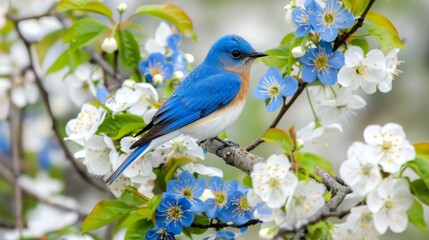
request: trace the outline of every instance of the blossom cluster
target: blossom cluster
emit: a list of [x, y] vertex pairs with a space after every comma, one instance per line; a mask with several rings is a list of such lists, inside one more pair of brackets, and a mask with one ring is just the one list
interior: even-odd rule
[[394, 123], [389, 123], [383, 126], [375, 125], [371, 125], [366, 128], [364, 132], [365, 143], [355, 142], [348, 150], [348, 159], [341, 164], [340, 171], [340, 176], [344, 181], [353, 191], [354, 196], [360, 199], [366, 198], [366, 204], [352, 209], [351, 213], [346, 222], [335, 227], [334, 235], [339, 239], [343, 239], [353, 235], [362, 238], [375, 239], [377, 235], [385, 233], [388, 227], [395, 233], [404, 231], [407, 225], [408, 219], [406, 211], [413, 205], [414, 198], [410, 191], [409, 185], [406, 179], [400, 177], [405, 163], [415, 159], [416, 155], [414, 147], [406, 140], [406, 136], [401, 126]]
[[[273, 49], [273, 60], [265, 60], [266, 65], [271, 66], [259, 82], [259, 86], [254, 91], [254, 96], [259, 99], [265, 100], [267, 111], [272, 112], [287, 104], [286, 99], [301, 93], [296, 91], [300, 88], [307, 88], [306, 92], [311, 110], [315, 119], [305, 127], [298, 131], [298, 139], [306, 143], [326, 146], [330, 142], [326, 140], [327, 133], [337, 133], [342, 132], [342, 124], [348, 120], [358, 110], [365, 108], [366, 102], [357, 90], [362, 89], [365, 94], [373, 94], [378, 90], [384, 93], [391, 91], [392, 87], [392, 82], [400, 72], [397, 67], [400, 63], [397, 56], [400, 49], [394, 48], [381, 50], [377, 49], [367, 50], [368, 46], [361, 45], [357, 42], [349, 42], [347, 48], [338, 47], [338, 42], [343, 31], [350, 28], [355, 22], [355, 18], [350, 10], [339, 0], [296, 0], [287, 5], [286, 21], [296, 29], [294, 33], [285, 36], [279, 48]], [[277, 58], [280, 50], [285, 52]]]
[[[88, 172], [94, 175], [104, 177], [109, 177], [131, 153], [130, 146], [138, 139], [131, 135], [141, 129], [151, 121], [152, 117], [160, 105], [160, 98], [155, 87], [160, 87], [168, 80], [180, 80], [187, 72], [187, 63], [183, 53], [177, 48], [182, 35], [173, 33], [170, 26], [165, 23], [161, 23], [156, 32], [155, 39], [150, 39], [146, 45], [146, 49], [149, 54], [146, 59], [141, 60], [140, 69], [148, 82], [137, 82], [131, 79], [125, 80], [121, 87], [111, 94], [99, 82], [95, 84], [94, 70], [89, 66], [82, 65], [72, 74], [67, 77], [75, 75], [83, 81], [72, 80], [79, 86], [70, 90], [76, 94], [80, 91], [76, 88], [82, 89], [81, 97], [86, 94], [97, 99], [96, 104], [84, 103], [76, 118], [70, 120], [66, 126], [67, 139], [78, 144], [82, 148], [74, 154], [87, 168]], [[153, 170], [169, 162], [170, 159], [176, 159], [184, 157], [188, 159], [187, 163], [182, 165], [181, 169], [211, 176], [222, 176], [222, 170], [205, 166], [198, 163], [198, 159], [204, 160], [204, 153], [193, 138], [182, 135], [165, 143], [134, 162], [111, 187], [112, 192], [119, 197], [126, 186], [131, 185], [137, 188], [139, 192], [148, 197], [154, 196], [152, 191], [155, 185], [156, 175]], [[117, 122], [116, 129], [109, 125]], [[89, 86], [85, 88], [79, 88], [84, 85]]]
[[[183, 171], [178, 179], [169, 181], [167, 185], [167, 191], [162, 195], [162, 199], [155, 213], [156, 223], [156, 228], [149, 230], [146, 234], [146, 239], [168, 239], [167, 236], [172, 239], [176, 235], [181, 233], [183, 228], [191, 226], [194, 219], [195, 215], [200, 215], [204, 212], [205, 216], [212, 219], [218, 219], [220, 222], [227, 223], [231, 222], [240, 225], [244, 224], [254, 218], [254, 209], [248, 201], [247, 195], [249, 188], [243, 186], [239, 186], [237, 180], [228, 181], [224, 182], [221, 177], [213, 177], [208, 181], [206, 189], [206, 180], [203, 178], [197, 180], [189, 171]], [[228, 231], [220, 231], [216, 233], [225, 236], [221, 239], [234, 239], [235, 234]], [[210, 239], [210, 236], [206, 238]]]

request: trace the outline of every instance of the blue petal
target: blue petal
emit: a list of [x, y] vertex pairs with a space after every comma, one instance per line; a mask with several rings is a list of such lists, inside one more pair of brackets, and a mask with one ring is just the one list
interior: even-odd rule
[[338, 35], [338, 29], [332, 25], [331, 26], [326, 28], [324, 31], [320, 32], [321, 39], [324, 41], [331, 42], [335, 40]]
[[313, 66], [304, 65], [302, 68], [302, 78], [304, 82], [314, 82], [317, 78], [317, 71], [315, 67]]
[[148, 56], [147, 61], [149, 63], [153, 66], [158, 63], [159, 63], [163, 64], [165, 61], [165, 56], [162, 54], [157, 52], [153, 52], [155, 53], [152, 53]]
[[236, 214], [233, 220], [236, 224], [240, 225], [245, 223], [250, 220], [250, 219], [246, 217], [243, 213], [239, 213], [241, 214]]
[[334, 85], [336, 83], [337, 79], [338, 70], [334, 69], [329, 69], [329, 71], [324, 71], [323, 73], [319, 74], [319, 79], [323, 84], [328, 85]]
[[188, 210], [190, 209], [192, 205], [189, 200], [185, 197], [181, 197], [183, 198], [179, 198], [177, 201], [178, 204], [182, 210]]
[[196, 180], [195, 186], [193, 192], [193, 196], [194, 198], [198, 198], [203, 194], [206, 184], [206, 180], [203, 178]]
[[315, 32], [319, 32], [319, 33], [324, 31], [325, 29], [324, 23], [319, 21], [319, 15], [323, 14], [323, 10], [320, 11], [316, 10], [316, 11], [310, 14], [309, 15], [309, 22]]
[[335, 17], [336, 20], [335, 23], [339, 28], [344, 29], [345, 29], [351, 26], [355, 21], [353, 14], [348, 11], [347, 9], [344, 9], [340, 11]]
[[318, 3], [313, 0], [306, 0], [305, 4], [304, 5], [304, 6], [307, 11], [308, 13], [308, 11], [312, 12], [316, 10], [318, 5]]
[[146, 61], [140, 61], [139, 66], [139, 68], [140, 72], [144, 73], [148, 73], [148, 62]]
[[182, 216], [181, 219], [181, 225], [184, 225], [182, 226], [187, 227], [191, 225], [194, 219], [194, 213], [191, 211], [185, 211]]
[[216, 218], [218, 216], [219, 212], [219, 208], [215, 206], [215, 200], [213, 199], [209, 199], [205, 201], [205, 208], [206, 208], [205, 212], [207, 216], [207, 217], [212, 218]]
[[168, 229], [166, 230], [174, 234], [180, 234], [182, 231], [183, 227], [180, 223], [180, 221], [172, 221], [164, 227]]
[[303, 57], [299, 58], [299, 61], [303, 64], [307, 65], [311, 65], [314, 64], [314, 56], [317, 56], [319, 49], [317, 48], [311, 48], [309, 49], [308, 49]]
[[306, 11], [304, 9], [297, 7], [292, 10], [292, 20], [296, 25], [300, 26], [304, 25], [308, 25], [308, 23], [302, 21], [301, 22], [302, 18], [309, 17], [306, 15], [308, 15]]
[[147, 230], [146, 236], [145, 234], [147, 240], [155, 240], [159, 238], [157, 231], [160, 229], [158, 228], [154, 228], [150, 229], [148, 232]]
[[263, 100], [267, 99], [270, 96], [266, 94], [264, 94], [261, 92], [267, 91], [267, 90], [260, 87], [256, 87], [253, 92], [253, 95], [257, 98]]
[[229, 203], [228, 206], [223, 208], [220, 212], [218, 216], [219, 219], [223, 222], [231, 222], [233, 219], [234, 214], [233, 211], [235, 208], [236, 207], [232, 207]]
[[[169, 193], [172, 194], [176, 196], [181, 193], [182, 188], [180, 187], [179, 182], [178, 180], [170, 180], [167, 184], [166, 190], [168, 194]], [[176, 191], [177, 188], [178, 190], [178, 184], [179, 186], [180, 191]]]
[[270, 67], [267, 71], [267, 73], [263, 76], [264, 80], [266, 77], [266, 80], [267, 78], [268, 80], [271, 75], [274, 79], [278, 79], [278, 80], [282, 78], [282, 77], [281, 73], [279, 69], [275, 67]]
[[195, 213], [198, 213], [204, 211], [206, 209], [206, 205], [205, 204], [202, 200], [198, 199], [194, 199], [192, 207], [192, 211]]
[[344, 54], [340, 52], [336, 51], [332, 53], [328, 60], [328, 64], [334, 68], [336, 69], [340, 69], [345, 63]]
[[188, 171], [186, 170], [182, 172], [178, 180], [182, 183], [187, 183], [183, 186], [189, 187], [193, 185], [196, 181], [195, 177]]
[[179, 34], [174, 34], [170, 35], [167, 39], [167, 46], [174, 51], [177, 51], [178, 47], [179, 44], [182, 38], [183, 37]]
[[322, 41], [319, 44], [319, 46], [320, 50], [318, 51], [322, 51], [326, 54], [325, 55], [332, 53], [333, 49], [332, 44], [330, 42]]
[[311, 29], [311, 26], [309, 25], [301, 25], [303, 26], [299, 26], [295, 31], [296, 32], [294, 32], [297, 37], [303, 37], [308, 35]]
[[166, 216], [162, 216], [156, 212], [156, 225], [159, 227], [166, 227], [165, 220], [166, 222]]
[[104, 88], [100, 88], [96, 90], [96, 97], [101, 103], [105, 103], [109, 95], [109, 92]]
[[273, 112], [277, 110], [283, 103], [283, 98], [280, 96], [277, 97], [272, 99], [270, 103], [266, 106], [268, 112]]
[[237, 191], [238, 186], [238, 182], [237, 180], [233, 180], [231, 181], [230, 181], [226, 183], [225, 184], [224, 188], [223, 188], [225, 193], [226, 191], [227, 195], [231, 195], [233, 193]]
[[224, 184], [222, 180], [222, 178], [218, 177], [214, 176], [216, 177], [212, 177], [209, 182], [208, 187], [211, 190], [215, 192], [218, 192], [222, 190], [224, 186]]
[[229, 231], [222, 230], [217, 232], [216, 231], [216, 235], [219, 237], [229, 240], [229, 239], [233, 239], [235, 235], [234, 233]]
[[290, 76], [288, 76], [283, 79], [282, 80], [282, 81], [285, 86], [280, 92], [282, 96], [290, 96], [294, 95], [298, 88], [298, 81], [294, 78]]
[[174, 72], [174, 68], [173, 64], [169, 62], [165, 62], [162, 67], [162, 74], [165, 80], [167, 80], [171, 78], [172, 77]]

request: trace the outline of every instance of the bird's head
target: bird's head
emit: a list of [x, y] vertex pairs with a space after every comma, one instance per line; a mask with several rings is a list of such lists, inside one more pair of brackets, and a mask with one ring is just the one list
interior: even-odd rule
[[205, 60], [205, 62], [211, 65], [219, 66], [231, 71], [244, 73], [249, 71], [251, 65], [256, 58], [260, 57], [267, 56], [267, 54], [262, 52], [257, 52], [246, 40], [239, 36], [235, 35], [226, 35], [221, 38], [213, 44]]

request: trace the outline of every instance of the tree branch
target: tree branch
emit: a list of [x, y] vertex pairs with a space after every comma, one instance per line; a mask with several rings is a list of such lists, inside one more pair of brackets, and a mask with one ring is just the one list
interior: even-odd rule
[[24, 228], [23, 215], [23, 202], [21, 189], [17, 181], [21, 171], [21, 166], [20, 159], [22, 154], [20, 150], [21, 148], [21, 142], [22, 126], [19, 126], [22, 124], [21, 117], [22, 119], [21, 111], [14, 106], [14, 104], [11, 104], [10, 119], [10, 127], [11, 131], [10, 135], [11, 139], [12, 153], [13, 173], [15, 201], [15, 224], [18, 229], [20, 237]]
[[216, 155], [224, 160], [227, 164], [237, 168], [243, 171], [248, 174], [252, 171], [254, 164], [266, 161], [261, 157], [248, 152], [243, 148], [227, 146], [225, 147], [223, 142], [219, 141], [218, 139], [212, 138], [213, 139], [208, 139], [199, 145], [209, 152]]
[[315, 168], [318, 174], [322, 179], [324, 185], [332, 190], [333, 197], [317, 212], [313, 215], [306, 219], [295, 222], [296, 223], [289, 224], [284, 227], [278, 232], [277, 237], [290, 232], [298, 233], [304, 231], [306, 226], [319, 222], [321, 220], [331, 217], [337, 217], [341, 218], [348, 214], [349, 210], [338, 212], [337, 213], [336, 209], [348, 194], [351, 193], [351, 189], [347, 186], [343, 185], [336, 181], [336, 178], [332, 176], [324, 170], [318, 167]]
[[[288, 102], [283, 105], [280, 111], [277, 116], [267, 129], [275, 128], [288, 110], [289, 110], [292, 105], [300, 95], [306, 87], [308, 85], [305, 82], [301, 84], [300, 85], [297, 91]], [[259, 139], [252, 144], [247, 147], [246, 149], [247, 151], [251, 151], [261, 144], [263, 142], [262, 137], [262, 135]]]
[[257, 219], [252, 219], [247, 222], [243, 224], [240, 224], [240, 225], [232, 223], [233, 224], [224, 223], [220, 222], [207, 224], [193, 223], [192, 222], [191, 227], [200, 228], [204, 228], [204, 229], [208, 228], [212, 228], [219, 229], [227, 227], [240, 228], [245, 228], [259, 223], [261, 222]]
[[[11, 173], [6, 170], [8, 169], [0, 160], [0, 170], [1, 168], [0, 174], [5, 180], [19, 187], [20, 191], [23, 191], [30, 196], [34, 197], [37, 201], [43, 203], [66, 210], [71, 211], [78, 213], [80, 217], [86, 217], [87, 213], [84, 212], [77, 208], [74, 208], [70, 206], [65, 204], [61, 201], [53, 197], [43, 196], [36, 193], [30, 189], [26, 188], [19, 184], [18, 180], [19, 179], [14, 177]], [[2, 156], [0, 156], [0, 158], [5, 158]], [[15, 226], [18, 227], [17, 223]], [[10, 159], [5, 159], [8, 160]]]
[[104, 182], [98, 180], [87, 175], [86, 173], [77, 162], [73, 155], [69, 150], [66, 145], [60, 133], [57, 120], [53, 114], [48, 94], [44, 87], [40, 77], [35, 69], [33, 55], [31, 49], [31, 43], [27, 40], [25, 38], [20, 30], [17, 18], [7, 13], [6, 17], [15, 22], [18, 35], [23, 42], [26, 48], [28, 56], [29, 56], [30, 68], [34, 73], [35, 77], [35, 81], [48, 114], [52, 122], [52, 129], [54, 133], [56, 139], [58, 143], [63, 150], [66, 157], [81, 177], [94, 186], [99, 189], [103, 191], [109, 192]]

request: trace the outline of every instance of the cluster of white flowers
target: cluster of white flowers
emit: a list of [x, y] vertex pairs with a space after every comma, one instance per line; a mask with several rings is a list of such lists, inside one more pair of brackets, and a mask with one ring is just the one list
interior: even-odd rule
[[[255, 212], [255, 216], [266, 224], [272, 222], [279, 226], [290, 224], [297, 221], [305, 219], [311, 216], [326, 204], [323, 195], [326, 189], [324, 185], [312, 180], [305, 181], [303, 180], [299, 181], [296, 175], [290, 172], [291, 164], [285, 155], [273, 155], [268, 158], [267, 163], [259, 163], [255, 165], [251, 175], [253, 186], [253, 190], [249, 191], [247, 196], [251, 205], [256, 208]], [[264, 235], [266, 229], [262, 227], [260, 235]], [[285, 211], [281, 210], [285, 206]]]
[[366, 128], [364, 132], [365, 143], [356, 142], [348, 149], [348, 159], [344, 161], [340, 168], [340, 176], [348, 186], [352, 189], [355, 196], [362, 198], [366, 197], [366, 205], [353, 208], [350, 215], [345, 223], [337, 225], [334, 232], [334, 239], [350, 239], [350, 236], [354, 236], [353, 239], [377, 239], [378, 234], [384, 234], [389, 227], [393, 232], [400, 232], [404, 231], [407, 225], [408, 219], [406, 211], [411, 207], [414, 198], [409, 189], [408, 182], [403, 178], [396, 178], [389, 176], [383, 179], [383, 175], [390, 174], [396, 174], [402, 168], [405, 163], [414, 159], [416, 155], [414, 148], [406, 139], [405, 133], [399, 124], [389, 123], [384, 126], [375, 125], [371, 125]]
[[[83, 148], [75, 153], [75, 157], [82, 160], [82, 162], [87, 168], [89, 173], [94, 175], [107, 177], [114, 172], [132, 151], [129, 147], [138, 139], [130, 136], [124, 136], [118, 141], [108, 136], [98, 132], [99, 127], [108, 116], [114, 117], [118, 114], [132, 114], [141, 118], [148, 124], [150, 121], [158, 105], [158, 96], [157, 92], [152, 85], [145, 83], [136, 83], [130, 80], [126, 80], [121, 88], [106, 99], [104, 107], [87, 104], [83, 105], [81, 111], [76, 118], [69, 121], [66, 126], [67, 139], [75, 142]], [[196, 161], [183, 165], [179, 171], [185, 170], [211, 176], [221, 176], [224, 174], [218, 169], [205, 166], [196, 162], [197, 159], [204, 159], [204, 153], [193, 138], [182, 135], [162, 145], [135, 161], [111, 187], [112, 192], [117, 196], [121, 194], [125, 187], [129, 185], [135, 186], [139, 192], [149, 197], [153, 196], [152, 191], [154, 187], [156, 175], [154, 174], [153, 169], [159, 167], [170, 159], [173, 158], [187, 157]]]

